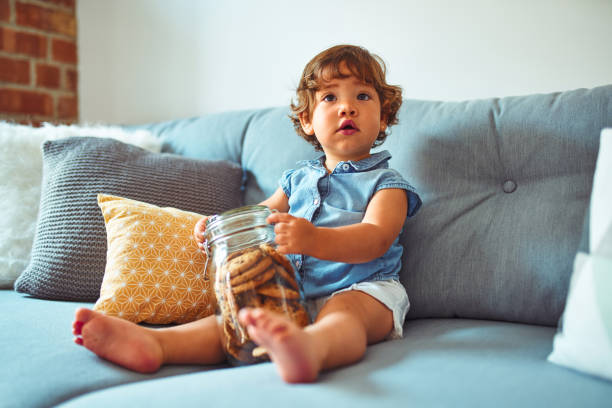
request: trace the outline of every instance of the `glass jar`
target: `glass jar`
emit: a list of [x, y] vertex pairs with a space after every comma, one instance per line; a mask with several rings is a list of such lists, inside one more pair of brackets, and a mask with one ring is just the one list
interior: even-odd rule
[[245, 206], [211, 217], [206, 224], [205, 248], [208, 256], [207, 273], [213, 282], [217, 303], [216, 314], [224, 350], [230, 363], [234, 365], [250, 364], [269, 360], [264, 348], [258, 347], [249, 337], [245, 327], [238, 321], [238, 311], [244, 307], [259, 307], [268, 309], [286, 316], [297, 324], [303, 327], [310, 323], [309, 317], [304, 304], [303, 291], [296, 278], [295, 271], [287, 258], [276, 251], [273, 226], [267, 223], [266, 219], [272, 213], [266, 206]]

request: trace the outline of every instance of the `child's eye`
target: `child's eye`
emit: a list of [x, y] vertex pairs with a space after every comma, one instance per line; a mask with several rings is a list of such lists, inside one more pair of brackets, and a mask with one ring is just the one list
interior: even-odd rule
[[358, 100], [362, 100], [366, 101], [371, 99], [370, 95], [369, 95], [365, 93], [360, 93], [357, 97]]
[[331, 94], [327, 94], [329, 95], [325, 95], [323, 98], [324, 101], [331, 102], [335, 101], [336, 99], [335, 95]]

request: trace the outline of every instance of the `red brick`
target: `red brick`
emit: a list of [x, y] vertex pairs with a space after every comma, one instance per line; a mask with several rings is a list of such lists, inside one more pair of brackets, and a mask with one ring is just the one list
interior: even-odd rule
[[76, 70], [70, 69], [66, 69], [65, 74], [65, 88], [70, 91], [77, 92], [78, 88], [78, 73]]
[[78, 115], [78, 102], [76, 96], [68, 96], [64, 97], [60, 97], [58, 101], [57, 112], [57, 117], [61, 119], [69, 119], [73, 118], [76, 119]]
[[0, 57], [0, 81], [22, 84], [30, 84], [30, 65], [29, 61], [4, 57]]
[[47, 54], [47, 39], [45, 36], [41, 35], [26, 33], [17, 32], [16, 37], [16, 52], [18, 53], [40, 58], [46, 58]]
[[5, 27], [0, 27], [0, 50], [3, 51], [40, 58], [46, 58], [47, 52], [47, 40], [45, 36], [41, 35], [16, 31]]
[[0, 88], [0, 112], [10, 113], [53, 116], [53, 99], [50, 95], [45, 93], [14, 89]]
[[15, 52], [16, 48], [16, 33], [15, 31], [5, 27], [0, 27], [0, 51]]
[[50, 4], [51, 5], [55, 5], [60, 6], [74, 10], [75, 8], [75, 0], [39, 0], [39, 1]]
[[41, 87], [58, 89], [60, 85], [60, 69], [55, 66], [44, 64], [38, 64], [36, 68], [36, 86]]
[[75, 14], [51, 9], [31, 4], [27, 4], [18, 2], [16, 5], [17, 24], [57, 33], [65, 34], [76, 38], [76, 19]]
[[77, 48], [75, 43], [58, 39], [53, 39], [52, 44], [52, 56], [53, 60], [60, 62], [76, 64], [77, 62]]
[[10, 13], [11, 15], [9, 0], [0, 0], [0, 21], [3, 21], [10, 22]]

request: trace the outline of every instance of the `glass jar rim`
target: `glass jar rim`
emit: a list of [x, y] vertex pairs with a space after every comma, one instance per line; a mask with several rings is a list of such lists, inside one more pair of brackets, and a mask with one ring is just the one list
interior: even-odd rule
[[267, 211], [271, 213], [270, 209], [266, 206], [260, 205], [247, 205], [228, 210], [219, 214], [214, 215], [208, 218], [205, 226], [214, 226], [218, 223], [236, 216], [246, 215], [254, 213], [261, 211]]
[[[209, 218], [206, 223], [205, 246], [209, 246], [218, 239], [233, 234], [244, 231], [248, 229], [259, 227], [267, 227], [271, 226], [264, 220], [275, 210], [270, 210], [267, 206], [257, 205], [248, 205], [229, 210]], [[260, 214], [262, 215], [254, 220], [254, 217]]]

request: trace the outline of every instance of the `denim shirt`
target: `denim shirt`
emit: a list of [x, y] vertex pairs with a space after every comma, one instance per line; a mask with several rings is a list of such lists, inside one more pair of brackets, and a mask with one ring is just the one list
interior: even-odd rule
[[[408, 205], [407, 217], [413, 216], [421, 205], [421, 201], [415, 190], [397, 171], [388, 168], [388, 160], [392, 157], [388, 151], [381, 151], [359, 161], [340, 162], [330, 174], [324, 166], [325, 155], [318, 159], [298, 162], [298, 168], [283, 172], [280, 182], [281, 187], [289, 199], [290, 214], [297, 217], [305, 218], [317, 226], [326, 227], [338, 227], [362, 222], [368, 204], [373, 195], [381, 189], [394, 188], [404, 189], [407, 195]], [[399, 279], [402, 250], [398, 236], [384, 255], [367, 263], [352, 264], [322, 260], [299, 254], [290, 254], [289, 258], [297, 272], [307, 299], [325, 296], [358, 282], [394, 279]], [[329, 245], [342, 245], [342, 243], [329, 243]]]

